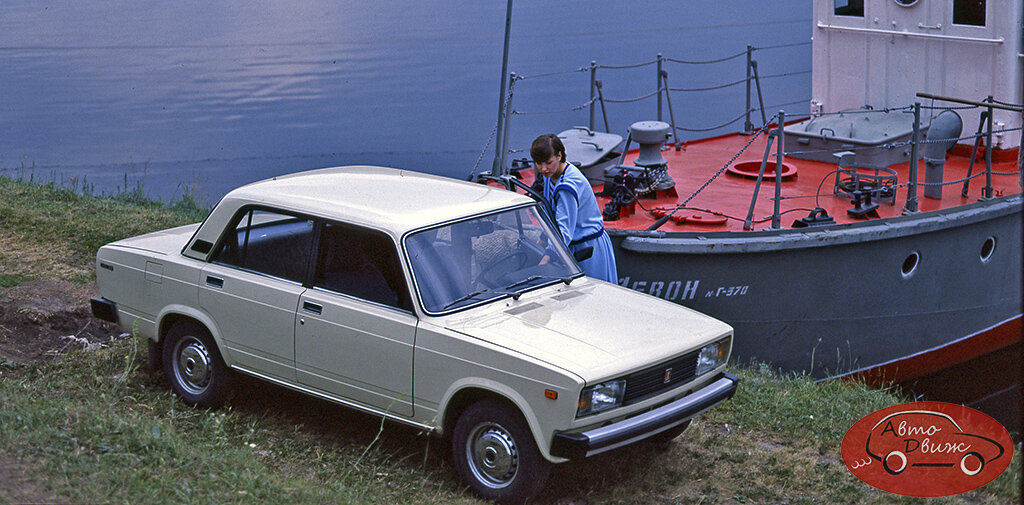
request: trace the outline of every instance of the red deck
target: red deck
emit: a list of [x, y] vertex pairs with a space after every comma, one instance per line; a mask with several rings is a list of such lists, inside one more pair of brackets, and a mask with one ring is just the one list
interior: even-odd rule
[[[688, 198], [710, 178], [750, 140], [749, 136], [735, 134], [685, 143], [682, 150], [668, 149], [661, 152], [669, 163], [669, 174], [674, 178], [676, 195], [661, 195], [654, 199], [640, 198], [631, 216], [624, 208], [621, 219], [605, 223], [609, 228], [639, 230], [646, 229], [667, 210], [673, 209]], [[724, 172], [658, 229], [662, 231], [742, 231], [755, 185], [755, 179]], [[846, 212], [853, 206], [848, 198], [837, 197], [833, 194], [836, 165], [787, 157], [783, 162], [797, 171], [782, 181], [781, 226], [791, 228], [795, 219], [805, 218], [814, 207], [823, 207], [839, 224], [858, 221]], [[976, 202], [983, 194], [985, 164], [983, 156], [980, 152], [972, 173], [982, 175], [971, 180], [968, 199], [961, 197], [962, 182], [943, 186], [941, 201], [924, 197], [924, 185], [916, 187], [919, 211], [932, 211]], [[1018, 180], [1016, 150], [999, 152], [993, 164], [993, 172], [1010, 173], [1014, 175], [992, 175], [993, 196], [997, 197], [1021, 192]], [[902, 215], [907, 196], [906, 184], [909, 179], [909, 162], [891, 166], [898, 176], [895, 204], [880, 202], [876, 219]], [[754, 230], [762, 230], [770, 227], [775, 187], [774, 180], [766, 177], [762, 183], [753, 216]], [[955, 181], [966, 177], [971, 146], [957, 146], [947, 156], [943, 181]], [[767, 135], [762, 135], [733, 163], [752, 162], [755, 176], [764, 152]], [[925, 167], [922, 159], [918, 171], [918, 182], [925, 182]], [[626, 165], [631, 165], [638, 152], [634, 150], [627, 154]], [[773, 144], [768, 163], [774, 164], [776, 148]], [[609, 198], [598, 196], [599, 203], [602, 208]]]

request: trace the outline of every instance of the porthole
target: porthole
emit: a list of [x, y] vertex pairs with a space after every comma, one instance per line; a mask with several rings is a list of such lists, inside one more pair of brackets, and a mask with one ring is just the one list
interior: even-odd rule
[[919, 264], [920, 256], [918, 252], [912, 252], [904, 261], [902, 266], [901, 271], [903, 278], [908, 278], [912, 276]]
[[916, 4], [918, 0], [895, 0], [895, 2], [899, 5], [903, 7], [908, 7], [912, 6]]
[[983, 263], [987, 263], [992, 257], [996, 246], [996, 242], [994, 237], [988, 237], [983, 243], [980, 252], [980, 258]]

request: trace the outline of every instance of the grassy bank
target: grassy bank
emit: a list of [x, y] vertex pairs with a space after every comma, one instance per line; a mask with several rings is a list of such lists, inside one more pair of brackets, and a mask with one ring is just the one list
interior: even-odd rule
[[[82, 503], [480, 503], [461, 484], [447, 459], [445, 441], [253, 380], [243, 380], [240, 394], [220, 412], [189, 408], [177, 400], [157, 378], [141, 369], [145, 345], [128, 337], [99, 350], [70, 352], [53, 363], [11, 364], [0, 357], [0, 463], [13, 460], [25, 468], [25, 474], [57, 499]], [[1011, 469], [987, 486], [961, 496], [927, 500], [895, 496], [871, 488], [851, 475], [839, 458], [839, 444], [848, 427], [867, 413], [904, 400], [893, 394], [847, 383], [814, 384], [807, 376], [781, 376], [757, 365], [733, 368], [743, 381], [735, 398], [704, 415], [667, 448], [643, 443], [556, 468], [538, 503], [925, 503], [1018, 504], [1021, 460], [1018, 446]], [[95, 248], [110, 240], [202, 219], [202, 211], [185, 202], [168, 207], [136, 197], [84, 197], [58, 187], [31, 185], [0, 178], [0, 290], [34, 279], [70, 278], [88, 283]], [[4, 503], [4, 483], [0, 481], [0, 503]], [[23, 263], [19, 254], [35, 254]]]
[[84, 195], [54, 183], [32, 184], [5, 177], [0, 178], [0, 287], [8, 287], [19, 278], [46, 277], [87, 281], [93, 277], [93, 257], [100, 246], [113, 240], [173, 226], [202, 220], [206, 213], [188, 196], [167, 204], [146, 199], [140, 189], [111, 196]]

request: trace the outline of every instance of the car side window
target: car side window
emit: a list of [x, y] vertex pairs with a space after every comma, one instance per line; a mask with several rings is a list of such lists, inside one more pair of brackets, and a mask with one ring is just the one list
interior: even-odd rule
[[314, 224], [313, 220], [271, 211], [254, 209], [239, 216], [233, 232], [229, 232], [213, 257], [213, 261], [224, 264], [301, 283], [305, 279], [312, 250]]
[[349, 225], [325, 223], [322, 230], [319, 245], [319, 251], [314, 286], [405, 310], [412, 311], [412, 304], [394, 242], [384, 233]]

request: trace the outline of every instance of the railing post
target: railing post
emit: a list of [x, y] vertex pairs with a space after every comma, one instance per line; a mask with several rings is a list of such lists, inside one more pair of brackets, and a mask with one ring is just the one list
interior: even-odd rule
[[[993, 109], [990, 104], [987, 110], [988, 111], [985, 155], [986, 167], [986, 184], [983, 190], [982, 200], [987, 200], [993, 198], [992, 175], [992, 154], [993, 146], [992, 142], [993, 128]], [[994, 96], [989, 95], [986, 101], [991, 104], [994, 100]]]
[[611, 133], [610, 130], [603, 93], [602, 83], [599, 79], [596, 83], [596, 86], [598, 94], [598, 101], [600, 104], [606, 133]]
[[784, 135], [785, 115], [783, 110], [780, 110], [778, 116], [777, 152], [776, 157], [775, 180], [775, 190], [774, 207], [771, 229], [781, 229], [781, 215], [780, 211], [781, 195], [781, 185], [783, 169], [784, 151], [785, 139]]
[[[681, 146], [678, 137], [678, 131], [674, 117], [674, 113], [671, 101], [671, 96], [669, 91], [668, 76], [667, 71], [662, 71], [662, 80], [665, 90], [665, 95], [669, 110], [669, 113], [674, 141], [674, 148], [677, 152], [681, 150]], [[660, 108], [660, 102], [659, 104], [659, 110]]]
[[750, 120], [751, 104], [751, 70], [752, 52], [753, 48], [751, 45], [747, 45], [746, 60], [746, 107], [744, 129], [744, 133], [748, 134], [753, 131], [753, 126]]
[[596, 72], [597, 66], [596, 61], [592, 60], [590, 67], [590, 100], [589, 123], [589, 129], [593, 132], [595, 125], [595, 97], [597, 92], [596, 77]]
[[658, 53], [657, 58], [657, 120], [661, 122], [663, 117], [662, 102], [662, 91], [661, 87], [663, 71], [663, 57], [662, 53]]
[[909, 175], [907, 201], [902, 212], [904, 215], [918, 213], [917, 188], [919, 153], [920, 125], [920, 102], [914, 102], [914, 118], [911, 149], [911, 156], [909, 168]]

